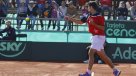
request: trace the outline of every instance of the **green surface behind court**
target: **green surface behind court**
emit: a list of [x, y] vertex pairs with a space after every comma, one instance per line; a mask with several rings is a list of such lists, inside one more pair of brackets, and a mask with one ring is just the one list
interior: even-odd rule
[[[70, 32], [68, 35], [66, 32], [48, 32], [44, 31], [46, 32], [20, 32], [24, 34], [25, 33], [28, 35], [27, 40], [27, 41], [42, 42], [69, 42], [84, 43], [91, 43], [91, 37], [92, 35], [91, 34], [86, 32], [87, 33], [79, 32], [74, 32], [76, 33], [72, 32], [74, 33]], [[108, 38], [106, 39], [108, 43], [116, 43], [131, 44], [136, 44], [136, 39], [134, 38]], [[24, 41], [27, 39], [20, 39]]]

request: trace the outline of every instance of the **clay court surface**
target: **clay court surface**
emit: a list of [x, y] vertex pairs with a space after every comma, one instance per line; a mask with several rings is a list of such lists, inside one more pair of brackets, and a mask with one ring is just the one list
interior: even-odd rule
[[[78, 74], [84, 72], [86, 70], [87, 66], [87, 64], [81, 63], [60, 63], [44, 62], [34, 62], [18, 61], [0, 61], [0, 76], [78, 76]], [[95, 64], [93, 68], [94, 74], [94, 76], [113, 76], [112, 73], [112, 71], [107, 65], [103, 64]], [[121, 71], [122, 69], [122, 74], [119, 76], [136, 76], [136, 64], [121, 64], [117, 65], [118, 69], [119, 67]]]

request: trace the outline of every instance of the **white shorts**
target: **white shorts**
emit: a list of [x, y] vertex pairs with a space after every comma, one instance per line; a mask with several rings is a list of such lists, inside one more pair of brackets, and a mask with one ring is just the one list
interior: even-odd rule
[[104, 49], [105, 37], [105, 36], [98, 35], [94, 35], [93, 37], [92, 35], [91, 41], [92, 45], [91, 43], [91, 48], [93, 49], [97, 49], [95, 50], [100, 51], [103, 49]]

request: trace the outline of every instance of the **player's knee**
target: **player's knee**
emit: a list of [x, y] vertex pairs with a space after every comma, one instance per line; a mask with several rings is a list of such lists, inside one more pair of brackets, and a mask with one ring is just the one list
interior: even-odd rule
[[89, 52], [88, 53], [90, 56], [94, 55], [96, 51], [95, 49], [90, 48]]

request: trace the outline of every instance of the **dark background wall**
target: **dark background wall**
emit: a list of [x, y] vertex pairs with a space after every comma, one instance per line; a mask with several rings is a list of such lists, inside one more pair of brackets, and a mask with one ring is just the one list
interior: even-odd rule
[[[55, 43], [51, 42], [53, 43], [32, 42], [0, 42], [0, 59], [3, 60], [20, 60], [37, 61], [55, 61], [72, 62], [81, 62], [86, 59], [87, 55], [86, 47], [90, 45], [89, 43]], [[134, 44], [107, 44], [105, 48], [105, 51], [107, 55], [111, 58], [114, 63], [136, 63], [136, 45]], [[14, 46], [18, 44], [21, 44], [19, 48], [19, 50], [12, 50], [17, 46]]]

